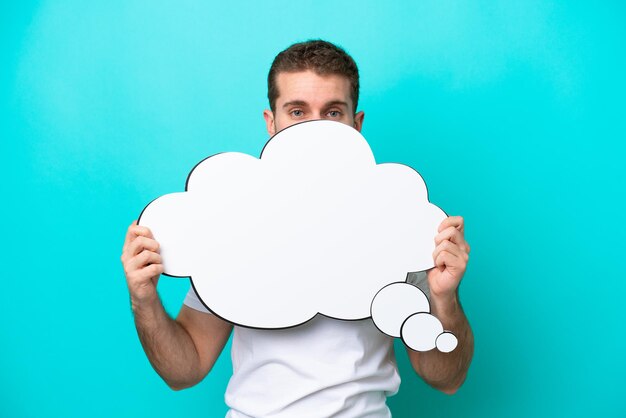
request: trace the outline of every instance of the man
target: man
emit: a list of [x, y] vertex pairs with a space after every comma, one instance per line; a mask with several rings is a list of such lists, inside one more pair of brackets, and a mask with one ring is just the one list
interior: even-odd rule
[[[232, 347], [233, 373], [225, 397], [230, 417], [388, 417], [390, 413], [386, 405], [386, 397], [397, 392], [400, 383], [391, 338], [378, 331], [370, 319], [358, 321], [339, 321], [319, 315], [305, 324], [288, 330], [257, 330], [235, 326]], [[128, 230], [122, 256], [136, 325], [141, 342], [153, 367], [172, 389], [178, 390], [195, 385], [208, 374], [233, 330], [233, 326], [210, 313], [201, 303], [191, 288], [175, 321], [164, 310], [156, 290], [159, 275], [163, 272], [158, 244], [148, 229], [133, 222]], [[359, 92], [359, 78], [356, 63], [343, 50], [325, 41], [309, 41], [291, 46], [276, 57], [268, 75], [268, 96], [271, 108], [263, 112], [269, 136], [293, 124], [306, 120], [327, 119], [347, 124], [360, 131], [364, 120], [364, 112], [356, 112]], [[473, 353], [473, 335], [458, 300], [458, 287], [467, 266], [469, 247], [464, 238], [464, 225], [462, 217], [449, 217], [441, 223], [433, 257], [436, 267], [421, 276], [430, 294], [431, 311], [458, 339], [458, 347], [449, 354], [437, 351], [417, 352], [407, 349], [413, 368], [430, 385], [448, 394], [454, 393], [464, 381]]]

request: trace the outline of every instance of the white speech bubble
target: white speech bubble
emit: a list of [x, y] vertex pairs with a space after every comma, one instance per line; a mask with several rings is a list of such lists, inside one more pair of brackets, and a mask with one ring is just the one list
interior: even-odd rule
[[399, 282], [390, 284], [382, 288], [375, 296], [372, 302], [371, 309], [371, 315], [376, 326], [383, 332], [388, 335], [395, 337], [401, 337], [401, 328], [403, 323], [410, 315], [420, 312], [430, 312], [430, 304], [425, 294], [418, 288], [406, 282]]
[[139, 223], [149, 227], [159, 243], [166, 275], [191, 278], [193, 286], [206, 307], [225, 320], [241, 326], [269, 329], [293, 327], [312, 319], [318, 313], [335, 319], [356, 320], [370, 317], [371, 304], [377, 292], [390, 283], [405, 281], [408, 272], [422, 271], [433, 267], [434, 236], [440, 223], [447, 215], [428, 201], [426, 185], [417, 171], [405, 165], [393, 163], [377, 164], [366, 140], [358, 131], [341, 123], [326, 121], [310, 121], [291, 126], [272, 137], [265, 146], [259, 159], [246, 154], [231, 152], [217, 154], [202, 161], [189, 174], [185, 192], [164, 195], [150, 203], [141, 214]]
[[429, 351], [436, 347], [436, 341], [438, 336], [444, 332], [441, 322], [435, 317], [428, 313], [421, 312], [413, 314], [406, 319], [402, 325], [401, 332], [403, 341], [410, 347], [418, 351]]

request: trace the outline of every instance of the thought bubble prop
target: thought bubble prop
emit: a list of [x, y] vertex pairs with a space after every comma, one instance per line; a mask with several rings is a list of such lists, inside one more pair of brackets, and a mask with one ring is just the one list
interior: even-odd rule
[[451, 351], [456, 345], [456, 338], [444, 330], [438, 319], [431, 315], [428, 300], [421, 290], [406, 282], [408, 272], [422, 271], [433, 267], [434, 236], [446, 213], [429, 202], [425, 183], [416, 171], [405, 165], [393, 163], [377, 164], [365, 138], [352, 127], [332, 121], [311, 121], [294, 125], [278, 133], [267, 142], [259, 158], [236, 152], [219, 153], [202, 161], [189, 173], [185, 192], [167, 194], [151, 202], [141, 214], [139, 223], [150, 228], [160, 245], [165, 275], [190, 278], [196, 292], [206, 307], [221, 318], [238, 325], [257, 328], [274, 329], [297, 326], [320, 314], [340, 320], [357, 320], [371, 317], [382, 333], [401, 338], [412, 349], [424, 351], [437, 347], [440, 351]]

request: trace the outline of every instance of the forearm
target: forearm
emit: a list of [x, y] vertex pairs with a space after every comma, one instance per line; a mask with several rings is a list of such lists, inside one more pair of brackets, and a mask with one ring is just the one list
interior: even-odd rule
[[177, 390], [192, 386], [202, 379], [199, 375], [199, 356], [192, 339], [185, 329], [170, 317], [165, 311], [159, 298], [156, 293], [153, 299], [139, 303], [132, 302], [132, 309], [139, 338], [146, 354], [151, 364], [155, 370], [171, 388]]
[[431, 313], [441, 321], [445, 329], [452, 332], [458, 338], [458, 345], [452, 352], [444, 353], [436, 349], [425, 352], [416, 352], [409, 349], [409, 356], [414, 368], [426, 382], [435, 388], [449, 394], [453, 393], [461, 386], [464, 381], [473, 356], [474, 340], [471, 328], [458, 300], [457, 294], [451, 300], [444, 300], [433, 297], [431, 301]]

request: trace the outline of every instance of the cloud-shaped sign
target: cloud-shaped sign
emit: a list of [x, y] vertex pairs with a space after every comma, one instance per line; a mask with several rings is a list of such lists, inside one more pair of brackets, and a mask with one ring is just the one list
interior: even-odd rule
[[149, 227], [160, 245], [165, 275], [190, 278], [197, 294], [208, 309], [225, 320], [242, 326], [273, 329], [297, 326], [320, 314], [342, 320], [356, 320], [371, 317], [381, 331], [403, 339], [409, 347], [422, 351], [438, 347], [442, 352], [454, 349], [456, 340], [430, 312], [427, 298], [418, 288], [406, 283], [407, 273], [433, 268], [434, 236], [446, 213], [428, 201], [426, 186], [420, 175], [409, 166], [393, 163], [377, 164], [365, 138], [352, 127], [332, 121], [311, 121], [294, 125], [278, 133], [267, 142], [259, 158], [236, 152], [219, 153], [203, 160], [189, 174], [185, 192], [167, 194], [151, 202], [141, 214], [139, 223]]

